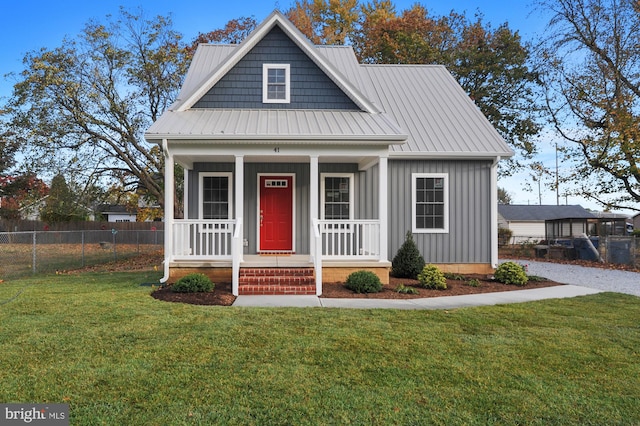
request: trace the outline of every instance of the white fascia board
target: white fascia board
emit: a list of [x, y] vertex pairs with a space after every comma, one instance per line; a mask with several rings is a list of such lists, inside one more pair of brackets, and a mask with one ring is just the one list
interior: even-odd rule
[[227, 156], [239, 155], [250, 156], [310, 156], [314, 155], [321, 156], [350, 156], [385, 157], [388, 153], [387, 147], [372, 144], [366, 145], [349, 145], [345, 144], [327, 145], [318, 145], [310, 146], [305, 144], [287, 145], [281, 149], [274, 151], [274, 144], [256, 144], [252, 145], [231, 143], [216, 145], [214, 149], [210, 146], [205, 145], [192, 142], [187, 144], [170, 144], [171, 148], [171, 154], [175, 157], [182, 155]]
[[391, 159], [423, 159], [427, 160], [432, 159], [449, 159], [462, 160], [485, 159], [494, 159], [497, 157], [509, 157], [514, 155], [514, 152], [507, 153], [485, 152], [457, 152], [390, 152], [389, 157]]

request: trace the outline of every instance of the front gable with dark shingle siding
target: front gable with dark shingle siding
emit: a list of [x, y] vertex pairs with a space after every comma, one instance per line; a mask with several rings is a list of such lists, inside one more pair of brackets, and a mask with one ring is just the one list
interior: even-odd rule
[[[309, 109], [360, 110], [354, 102], [307, 56], [277, 25], [206, 94], [195, 104], [194, 108], [267, 109]], [[273, 64], [290, 64], [291, 92], [291, 103], [262, 103], [262, 77], [264, 63]]]

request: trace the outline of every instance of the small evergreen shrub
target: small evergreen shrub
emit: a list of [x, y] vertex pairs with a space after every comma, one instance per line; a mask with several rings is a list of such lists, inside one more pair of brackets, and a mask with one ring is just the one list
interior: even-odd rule
[[481, 283], [477, 278], [473, 278], [468, 281], [467, 280], [464, 284], [471, 287], [480, 287]]
[[424, 267], [422, 271], [418, 276], [419, 281], [421, 286], [425, 288], [432, 289], [443, 290], [447, 288], [446, 279], [442, 271], [440, 271], [435, 265], [431, 265], [431, 264]]
[[362, 270], [351, 273], [347, 278], [345, 286], [356, 293], [376, 293], [381, 291], [383, 286], [378, 276], [374, 272]]
[[413, 287], [409, 286], [405, 286], [404, 284], [401, 284], [394, 290], [398, 293], [405, 294], [419, 294], [419, 291]]
[[392, 267], [391, 274], [395, 277], [416, 279], [417, 275], [421, 272], [425, 265], [425, 261], [413, 239], [411, 232], [408, 231], [404, 242], [396, 254], [392, 261]]
[[465, 279], [466, 278], [462, 275], [457, 273], [445, 272], [444, 275], [446, 279], [449, 279], [459, 281], [464, 281]]
[[520, 286], [524, 286], [528, 282], [528, 278], [524, 268], [520, 265], [514, 262], [505, 262], [498, 266], [496, 270], [494, 275], [496, 280], [502, 283], [515, 285]]
[[198, 273], [194, 273], [185, 276], [179, 279], [171, 288], [172, 292], [188, 293], [203, 292], [207, 292], [212, 291], [215, 287], [215, 285], [206, 275]]

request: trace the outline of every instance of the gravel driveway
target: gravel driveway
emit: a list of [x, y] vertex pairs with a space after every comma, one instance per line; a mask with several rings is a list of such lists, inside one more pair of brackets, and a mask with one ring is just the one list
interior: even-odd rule
[[[623, 293], [640, 296], [640, 273], [625, 271], [580, 266], [568, 264], [560, 264], [545, 262], [539, 262], [527, 260], [512, 260], [515, 262], [524, 265], [528, 265], [528, 274], [544, 277], [557, 282], [592, 288], [607, 291]], [[501, 264], [509, 259], [500, 259]]]

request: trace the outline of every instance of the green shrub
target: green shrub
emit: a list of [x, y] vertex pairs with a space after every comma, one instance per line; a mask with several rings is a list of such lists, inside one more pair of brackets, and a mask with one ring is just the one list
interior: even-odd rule
[[464, 281], [465, 279], [466, 278], [462, 275], [457, 273], [445, 272], [444, 275], [446, 279], [449, 279], [459, 281]]
[[351, 273], [347, 278], [345, 286], [356, 293], [373, 293], [380, 292], [383, 286], [378, 276], [374, 272], [362, 270]]
[[405, 286], [404, 284], [401, 284], [394, 290], [398, 293], [405, 294], [419, 294], [419, 291], [413, 287], [409, 286]]
[[481, 282], [476, 278], [474, 278], [467, 281], [464, 284], [468, 286], [475, 287], [479, 287], [481, 286]]
[[528, 275], [528, 282], [543, 282], [548, 281], [548, 279], [544, 277], [533, 275]]
[[431, 264], [424, 267], [422, 271], [418, 276], [418, 280], [420, 281], [420, 285], [425, 288], [432, 289], [443, 290], [447, 288], [446, 279], [443, 273], [434, 265]]
[[212, 291], [215, 287], [215, 285], [206, 275], [198, 273], [194, 273], [185, 276], [179, 279], [176, 283], [171, 286], [171, 290], [174, 292], [187, 293], [203, 292], [207, 292]]
[[391, 274], [395, 277], [416, 279], [417, 275], [421, 272], [425, 265], [425, 261], [413, 239], [411, 232], [407, 232], [405, 240], [401, 247], [399, 249], [392, 261], [392, 267]]
[[513, 234], [513, 232], [511, 229], [499, 227], [498, 230], [498, 242], [499, 246], [501, 246], [508, 245], [510, 241]]
[[509, 284], [513, 284], [519, 286], [524, 286], [528, 282], [528, 278], [524, 268], [520, 265], [514, 262], [505, 262], [498, 266], [496, 270], [494, 275], [496, 280], [502, 283]]

